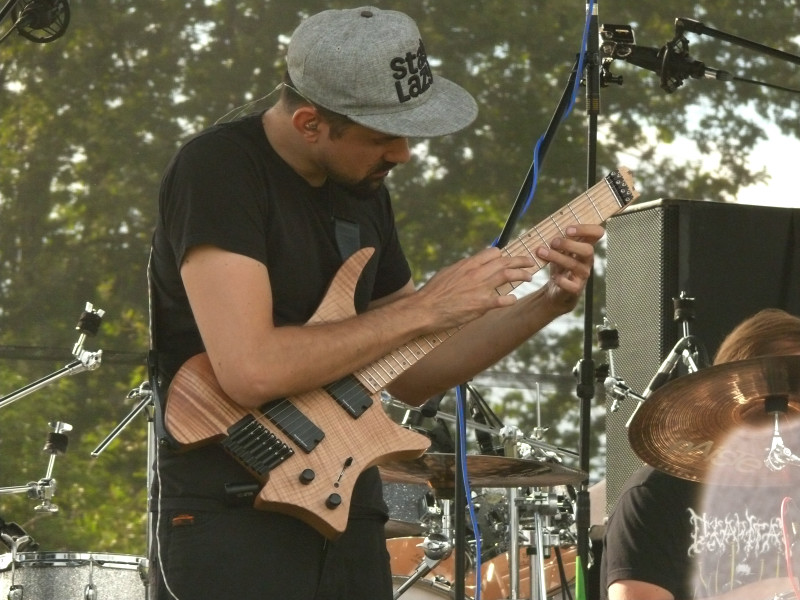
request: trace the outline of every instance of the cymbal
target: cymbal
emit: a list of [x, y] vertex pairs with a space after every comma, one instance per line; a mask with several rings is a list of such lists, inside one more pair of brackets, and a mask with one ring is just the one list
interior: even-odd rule
[[[534, 486], [544, 487], [579, 483], [587, 477], [584, 472], [566, 467], [558, 463], [489, 455], [467, 455], [467, 476], [471, 486], [478, 487], [487, 487], [508, 488]], [[379, 466], [383, 481], [417, 483], [427, 483], [437, 490], [453, 489], [455, 482], [456, 455], [443, 453], [427, 453], [418, 458], [410, 461], [394, 461]]]
[[765, 357], [716, 365], [678, 378], [655, 390], [642, 404], [633, 418], [628, 433], [632, 449], [646, 463], [662, 471], [683, 479], [729, 485], [783, 485], [800, 481], [800, 468], [790, 465], [778, 471], [769, 470], [764, 463], [771, 446], [775, 418], [767, 409], [774, 402], [783, 402], [785, 410], [780, 413], [779, 430], [787, 448], [796, 453], [800, 451], [800, 355]]

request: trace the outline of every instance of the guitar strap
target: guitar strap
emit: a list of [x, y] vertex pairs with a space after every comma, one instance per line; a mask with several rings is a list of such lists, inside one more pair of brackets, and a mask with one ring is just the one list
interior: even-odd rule
[[334, 217], [335, 231], [336, 240], [340, 256], [343, 262], [360, 248], [360, 232], [358, 223], [338, 217]]
[[360, 230], [358, 221], [353, 214], [353, 204], [347, 202], [342, 192], [328, 182], [328, 198], [333, 216], [336, 242], [342, 262], [346, 261], [351, 255], [361, 248]]
[[154, 300], [151, 271], [153, 256], [153, 252], [151, 247], [147, 268], [148, 298], [149, 328], [149, 347], [147, 358], [148, 381], [150, 385], [152, 403], [153, 401], [154, 435], [156, 440], [159, 445], [168, 447], [172, 449], [176, 449], [180, 446], [175, 439], [169, 434], [165, 425], [165, 406], [163, 402], [161, 380], [159, 369], [159, 354], [154, 345], [155, 333]]

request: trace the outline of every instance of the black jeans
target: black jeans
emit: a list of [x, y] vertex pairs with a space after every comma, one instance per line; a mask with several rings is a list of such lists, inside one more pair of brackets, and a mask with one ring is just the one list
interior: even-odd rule
[[327, 540], [312, 528], [291, 517], [245, 508], [218, 511], [170, 510], [154, 515], [153, 524], [159, 530], [150, 559], [150, 600], [392, 600], [391, 574], [385, 540], [383, 519], [377, 518], [351, 518], [347, 531], [334, 541]]

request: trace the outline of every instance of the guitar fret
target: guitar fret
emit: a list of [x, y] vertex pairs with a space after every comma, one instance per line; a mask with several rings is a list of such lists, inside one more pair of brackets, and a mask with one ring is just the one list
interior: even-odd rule
[[377, 377], [383, 381], [384, 385], [393, 380], [391, 370], [386, 369], [383, 364], [385, 361], [381, 359], [375, 362], [375, 370]]
[[584, 196], [588, 199], [590, 204], [599, 218], [603, 220], [603, 216], [597, 207], [592, 196], [589, 191], [584, 192]]
[[538, 263], [538, 258], [534, 253], [527, 245], [524, 240], [520, 237], [518, 237], [517, 240], [519, 244], [523, 247], [526, 253]]
[[394, 354], [391, 354], [385, 357], [385, 362], [389, 365], [390, 373], [395, 377], [404, 372], [405, 368], [401, 362], [396, 358]]
[[551, 216], [550, 219], [558, 230], [561, 235], [565, 237], [565, 234], [554, 217], [555, 216]]
[[356, 375], [372, 393], [380, 391], [383, 387], [382, 383], [378, 381], [376, 377], [372, 373], [372, 369], [366, 368], [356, 371]]
[[[407, 358], [403, 352], [403, 347], [396, 349], [396, 353], [398, 353], [402, 359], [402, 361], [399, 361], [404, 371], [406, 369], [414, 363]], [[405, 348], [406, 350], [411, 351], [406, 345]]]
[[570, 211], [575, 219], [578, 223], [582, 223], [579, 217], [575, 212], [572, 207], [572, 203], [568, 203], [566, 206]]

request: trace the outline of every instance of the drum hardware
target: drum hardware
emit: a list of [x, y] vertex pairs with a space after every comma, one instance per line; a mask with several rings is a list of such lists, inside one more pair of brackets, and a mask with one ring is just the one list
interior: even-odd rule
[[0, 488], [0, 495], [6, 494], [25, 493], [32, 499], [37, 499], [42, 502], [33, 508], [36, 512], [53, 513], [58, 512], [58, 506], [52, 502], [56, 489], [56, 481], [52, 476], [56, 457], [65, 453], [68, 445], [67, 433], [72, 430], [72, 425], [58, 421], [49, 425], [53, 432], [48, 434], [43, 450], [50, 454], [45, 476], [37, 482], [30, 482], [23, 486], [12, 486]]
[[[574, 577], [575, 537], [573, 530], [574, 511], [568, 495], [554, 488], [521, 492], [516, 504], [520, 512], [520, 529], [512, 535], [508, 522], [507, 490], [482, 490], [476, 497], [477, 512], [480, 516], [478, 528], [482, 546], [482, 565], [479, 572], [477, 565], [477, 540], [466, 540], [465, 551], [468, 565], [462, 577], [465, 583], [465, 598], [477, 597], [477, 587], [481, 587], [481, 598], [488, 600], [501, 600], [511, 597], [511, 553], [508, 548], [511, 535], [519, 536], [518, 567], [519, 589], [525, 592], [517, 597], [526, 597], [530, 581], [532, 600], [539, 600], [543, 586], [547, 593], [543, 598], [551, 597]], [[404, 584], [402, 600], [438, 597], [454, 598], [454, 584], [459, 576], [455, 568], [453, 557], [457, 548], [451, 543], [454, 552], [439, 561], [427, 560], [423, 549], [427, 546], [423, 537], [397, 537], [386, 540], [391, 562], [395, 592]], [[433, 527], [441, 527], [427, 537], [434, 539], [448, 539], [447, 531], [454, 531], [449, 525], [451, 500], [440, 500], [444, 517], [441, 523], [434, 522]], [[504, 540], [487, 550], [486, 539], [496, 532]], [[492, 514], [488, 527], [502, 526], [502, 531], [487, 531], [483, 512]], [[539, 513], [539, 527], [542, 533], [538, 552], [536, 548], [536, 513]]]
[[105, 449], [127, 426], [133, 419], [137, 415], [149, 406], [152, 406], [152, 391], [150, 381], [144, 381], [139, 387], [132, 389], [125, 398], [137, 400], [138, 402], [131, 411], [112, 431], [90, 454], [94, 457], [99, 456]]
[[[519, 587], [519, 538], [517, 534], [519, 527], [519, 512], [517, 506], [517, 489], [512, 487], [508, 491], [509, 521], [509, 550], [511, 581], [510, 579], [511, 597], [516, 600]], [[501, 431], [504, 454], [509, 457], [518, 458], [518, 443], [522, 436], [519, 428], [515, 426], [504, 426]], [[537, 418], [537, 426], [541, 425]], [[538, 396], [537, 398], [537, 409], [538, 407]]]
[[83, 348], [87, 336], [96, 334], [99, 329], [104, 311], [100, 309], [95, 309], [88, 301], [76, 327], [81, 332], [77, 342], [73, 347], [72, 354], [76, 359], [63, 367], [47, 376], [29, 384], [12, 393], [0, 398], [0, 409], [66, 376], [97, 369], [101, 365], [102, 349], [92, 353]]
[[442, 509], [430, 511], [431, 516], [437, 513], [441, 516], [437, 526], [436, 520], [432, 522], [433, 531], [417, 546], [423, 548], [423, 558], [408, 578], [394, 590], [393, 600], [396, 600], [420, 579], [428, 574], [443, 560], [450, 556], [454, 547], [450, 501], [442, 501]]
[[111, 598], [118, 600], [140, 600], [146, 597], [146, 579], [143, 575], [146, 559], [136, 556], [93, 553], [67, 553], [45, 552], [38, 553], [18, 552], [0, 556], [0, 593], [5, 600], [42, 600], [56, 598], [92, 600]]
[[[715, 365], [677, 379], [656, 390], [644, 404], [631, 425], [629, 433], [632, 448], [643, 461], [669, 474], [688, 480], [708, 482], [711, 474], [716, 484], [744, 486], [765, 484], [764, 475], [768, 474], [769, 482], [778, 485], [791, 485], [799, 480], [800, 471], [783, 468], [800, 464], [797, 457], [783, 442], [783, 433], [791, 432], [794, 440], [800, 440], [800, 355], [764, 357]], [[771, 435], [772, 445], [767, 442]], [[735, 433], [735, 444], [731, 439]]]
[[[531, 568], [531, 600], [547, 598], [547, 581], [545, 575], [545, 560], [548, 548], [561, 545], [560, 533], [552, 534], [550, 520], [554, 517], [560, 517], [563, 498], [559, 498], [556, 494], [537, 488], [529, 496], [520, 497], [517, 488], [510, 488], [507, 493], [509, 510], [508, 532], [509, 536], [509, 548], [510, 598], [515, 599], [519, 597], [520, 587], [520, 542], [519, 535], [522, 509], [528, 515], [533, 514], [533, 548], [530, 556]], [[507, 426], [502, 429], [504, 451], [507, 456], [517, 456], [521, 434], [519, 428]], [[540, 417], [537, 416], [537, 426], [535, 435], [540, 435], [546, 430], [541, 428]]]
[[0, 517], [0, 538], [9, 550], [28, 551], [35, 551], [39, 546], [27, 532], [18, 524], [14, 522], [6, 522]]
[[[517, 510], [527, 517], [519, 520], [531, 524], [530, 533], [533, 543], [529, 553], [531, 580], [531, 600], [546, 600], [548, 591], [547, 580], [545, 573], [545, 559], [550, 558], [550, 548], [560, 548], [567, 542], [575, 543], [575, 536], [570, 533], [569, 528], [574, 522], [574, 517], [569, 509], [569, 503], [564, 496], [548, 490], [534, 490], [531, 494], [517, 500]], [[517, 598], [513, 584], [514, 580], [512, 577], [511, 598]]]
[[661, 364], [641, 395], [636, 394], [621, 379], [617, 379], [613, 367], [613, 351], [618, 345], [618, 337], [604, 327], [597, 332], [602, 349], [608, 350], [609, 362], [609, 374], [604, 383], [606, 391], [612, 399], [611, 412], [617, 412], [621, 402], [629, 398], [635, 399], [637, 403], [625, 426], [629, 428], [637, 413], [654, 391], [666, 383], [681, 360], [689, 373], [697, 372], [701, 366], [709, 362], [704, 346], [690, 332], [690, 323], [695, 317], [695, 299], [687, 296], [686, 291], [681, 291], [678, 297], [673, 297], [674, 321], [680, 322], [682, 335]]
[[21, 538], [13, 538], [5, 534], [0, 534], [0, 536], [6, 545], [8, 545], [11, 551], [11, 582], [7, 596], [7, 600], [23, 600], [24, 587], [15, 583], [16, 567], [18, 551], [23, 545], [29, 542], [28, 535]]
[[422, 561], [408, 578], [400, 585], [395, 589], [392, 599], [396, 600], [415, 584], [420, 578], [424, 577], [429, 573], [444, 559], [451, 555], [453, 548], [453, 544], [444, 534], [431, 534], [425, 538], [419, 546], [423, 549], [424, 557]]
[[[147, 469], [146, 488], [149, 502], [149, 496], [152, 485], [153, 471], [151, 467], [155, 460], [154, 440], [155, 436], [154, 427], [154, 396], [152, 386], [149, 380], [142, 383], [137, 387], [130, 390], [126, 397], [137, 401], [135, 406], [91, 453], [92, 457], [98, 457], [138, 414], [144, 413], [147, 420]], [[148, 504], [146, 531], [146, 546], [149, 557], [152, 541], [152, 513]], [[139, 564], [140, 574], [147, 587], [147, 560], [143, 559]]]
[[[524, 437], [518, 428], [512, 426], [496, 429], [471, 420], [470, 425], [485, 432], [501, 436], [505, 455], [466, 455], [466, 470], [471, 487], [503, 488], [544, 487], [578, 483], [587, 477], [585, 473], [562, 465], [561, 454], [572, 452], [545, 443], [540, 440]], [[453, 490], [455, 483], [457, 454], [428, 452], [419, 458], [409, 461], [390, 461], [379, 466], [383, 481], [428, 484], [435, 490]], [[439, 418], [455, 421], [454, 416], [440, 413]], [[524, 454], [526, 458], [517, 458]], [[539, 427], [538, 432], [545, 431]]]
[[[578, 453], [571, 449], [553, 446], [540, 440], [522, 436], [519, 440], [520, 443], [529, 447], [529, 451], [521, 450], [521, 454], [545, 460], [561, 461], [561, 456], [577, 457]], [[415, 427], [417, 431], [427, 434], [428, 430], [412, 423], [420, 423], [418, 416], [421, 412], [420, 408], [411, 407], [392, 397], [388, 394], [382, 394], [382, 401], [387, 408], [399, 408], [406, 412], [402, 422], [412, 424], [411, 427]], [[499, 427], [493, 427], [468, 418], [465, 423], [468, 428], [498, 436], [502, 435]], [[436, 415], [436, 419], [453, 424], [457, 423], [456, 416], [440, 411]], [[435, 451], [444, 454], [451, 454], [451, 452]], [[484, 487], [503, 487], [488, 485]]]
[[[511, 576], [511, 597], [516, 599], [519, 586], [520, 558], [520, 527], [517, 511], [518, 488], [537, 488], [578, 483], [586, 479], [586, 474], [561, 465], [561, 453], [578, 454], [543, 443], [540, 438], [546, 430], [538, 421], [534, 439], [525, 438], [517, 427], [508, 427], [492, 415], [486, 416], [482, 409], [473, 404], [472, 419], [465, 424], [474, 428], [483, 454], [465, 456], [465, 465], [455, 454], [428, 452], [415, 460], [390, 462], [378, 465], [384, 482], [426, 484], [435, 490], [438, 495], [458, 499], [459, 479], [457, 469], [461, 468], [471, 487], [488, 488], [504, 488], [508, 499], [508, 525], [506, 530], [511, 546], [502, 559], [508, 558], [510, 565], [505, 569], [498, 565], [488, 565], [493, 577], [502, 577], [503, 572]], [[407, 580], [402, 581], [395, 598], [414, 586], [441, 562], [424, 555]], [[544, 572], [545, 538], [541, 537], [538, 543], [539, 580], [546, 599], [547, 581]], [[456, 561], [452, 594], [464, 596], [464, 574], [466, 570]], [[456, 539], [452, 546], [457, 560], [465, 558], [468, 541]], [[411, 408], [406, 407], [404, 424], [419, 427], [421, 419]], [[496, 435], [502, 437], [502, 447], [497, 451], [486, 439], [490, 436], [484, 435], [482, 444], [478, 432]], [[496, 578], [491, 584], [497, 593], [505, 584]], [[456, 417], [438, 413], [438, 419], [456, 422]], [[463, 509], [456, 502], [455, 519]], [[453, 530], [457, 533], [464, 530], [457, 522]], [[479, 559], [477, 548], [479, 540], [475, 539], [475, 556]], [[482, 568], [476, 575], [479, 580], [484, 576]], [[492, 427], [486, 424], [489, 420], [498, 427]], [[542, 519], [539, 513], [533, 519]], [[397, 538], [398, 544], [405, 541]], [[421, 542], [417, 547], [425, 547]]]

